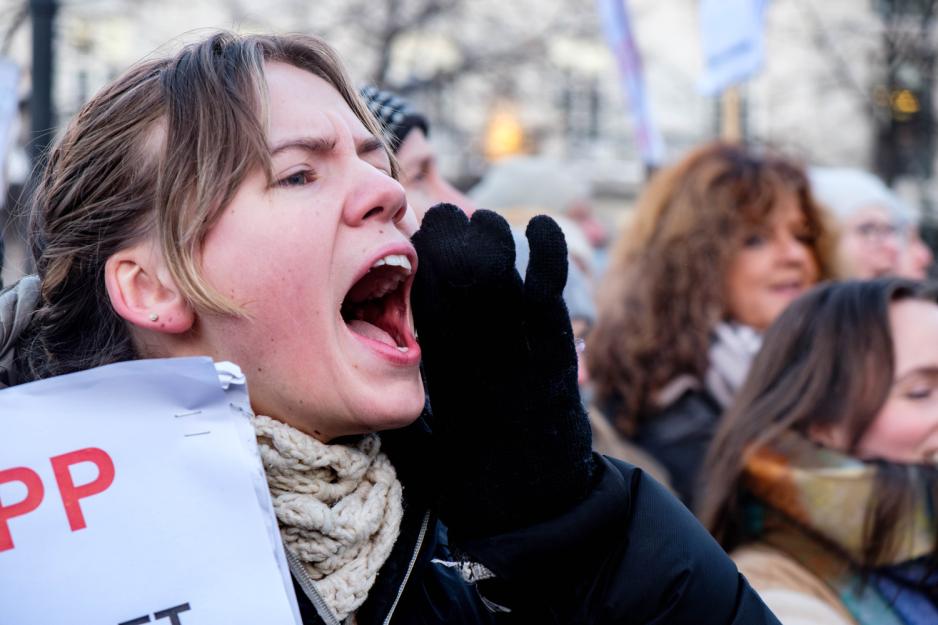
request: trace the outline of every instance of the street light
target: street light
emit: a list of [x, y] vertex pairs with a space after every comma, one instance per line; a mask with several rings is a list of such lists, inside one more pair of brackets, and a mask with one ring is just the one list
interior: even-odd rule
[[58, 6], [56, 0], [30, 0], [30, 11], [32, 26], [32, 57], [31, 80], [32, 86], [30, 107], [31, 133], [28, 152], [34, 172], [37, 165], [44, 156], [51, 142], [55, 121], [52, 99], [54, 70], [54, 19]]
[[502, 105], [495, 109], [487, 124], [484, 136], [484, 151], [488, 160], [493, 161], [521, 153], [524, 146], [524, 130], [513, 107]]

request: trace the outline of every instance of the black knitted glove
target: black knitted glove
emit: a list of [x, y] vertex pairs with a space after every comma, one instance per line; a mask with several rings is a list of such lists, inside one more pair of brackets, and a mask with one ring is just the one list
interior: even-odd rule
[[577, 382], [577, 362], [570, 322], [562, 296], [567, 274], [567, 251], [562, 233], [554, 221], [542, 215], [531, 220], [526, 232], [530, 247], [530, 260], [524, 284], [515, 269], [515, 250], [508, 224], [494, 212], [479, 210], [469, 219], [455, 206], [442, 204], [430, 209], [413, 239], [419, 259], [412, 299], [432, 413], [434, 471], [440, 484], [438, 512], [453, 534], [468, 538], [520, 528], [565, 511], [589, 492], [593, 467], [590, 428], [580, 400]]

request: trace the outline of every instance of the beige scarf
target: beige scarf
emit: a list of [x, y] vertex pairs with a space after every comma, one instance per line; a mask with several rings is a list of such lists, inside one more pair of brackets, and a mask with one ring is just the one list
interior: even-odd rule
[[341, 621], [361, 606], [398, 537], [402, 515], [402, 487], [387, 456], [380, 452], [380, 439], [374, 434], [364, 436], [352, 445], [325, 444], [281, 422], [265, 416], [255, 416], [253, 422], [284, 545], [300, 560], [319, 594]]
[[689, 374], [683, 374], [674, 378], [653, 396], [654, 405], [659, 409], [664, 410], [680, 399], [688, 391], [705, 388], [724, 410], [729, 407], [746, 378], [750, 367], [761, 346], [761, 335], [749, 326], [721, 321], [713, 330], [711, 345], [708, 354], [708, 368], [702, 382], [696, 377]]

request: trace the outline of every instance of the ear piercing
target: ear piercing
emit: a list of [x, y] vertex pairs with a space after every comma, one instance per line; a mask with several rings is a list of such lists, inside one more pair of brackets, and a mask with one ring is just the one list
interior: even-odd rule
[[151, 322], [155, 322], [159, 320], [159, 315], [156, 313], [150, 313], [149, 315], [149, 319]]

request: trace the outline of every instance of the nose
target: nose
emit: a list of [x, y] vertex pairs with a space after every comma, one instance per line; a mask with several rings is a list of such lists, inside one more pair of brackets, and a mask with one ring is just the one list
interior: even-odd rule
[[875, 244], [870, 254], [870, 258], [879, 263], [882, 272], [892, 274], [896, 273], [900, 261], [901, 243], [898, 234], [892, 234], [885, 237]]
[[906, 248], [902, 252], [903, 260], [900, 264], [900, 272], [907, 277], [911, 277], [918, 280], [927, 279], [929, 270], [934, 260], [933, 254], [930, 249], [917, 235], [913, 235], [906, 243]]
[[361, 161], [350, 176], [352, 189], [347, 198], [343, 212], [343, 219], [349, 226], [359, 226], [368, 221], [376, 221], [397, 223], [406, 217], [407, 205], [404, 191], [399, 182], [367, 162]]

